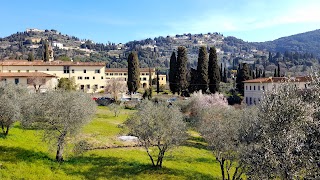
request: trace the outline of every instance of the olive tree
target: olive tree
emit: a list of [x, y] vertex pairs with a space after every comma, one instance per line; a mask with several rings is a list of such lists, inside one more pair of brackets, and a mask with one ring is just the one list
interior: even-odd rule
[[239, 118], [241, 111], [237, 110], [232, 107], [214, 106], [216, 107], [212, 107], [203, 109], [199, 115], [200, 121], [199, 130], [201, 134], [204, 138], [208, 144], [210, 151], [211, 149], [220, 165], [221, 175], [223, 180], [227, 179], [230, 180], [240, 179], [242, 174], [244, 173], [244, 165], [239, 162], [241, 146], [238, 140], [238, 134], [240, 121]]
[[24, 101], [23, 102], [24, 97], [26, 97], [28, 93], [28, 91], [26, 87], [21, 86], [9, 83], [7, 84], [0, 84], [0, 123], [2, 131], [5, 136], [8, 135], [11, 125], [18, 120], [20, 120], [21, 114], [21, 106]]
[[246, 144], [243, 156], [242, 161], [248, 165], [247, 170], [247, 175], [253, 179], [296, 179], [300, 177], [305, 177], [308, 172], [306, 168], [307, 164], [313, 158], [304, 153], [308, 151], [308, 140], [306, 131], [315, 120], [313, 117], [316, 111], [312, 102], [306, 102], [302, 97], [296, 87], [291, 83], [284, 83], [273, 90], [265, 93], [263, 98], [255, 113], [246, 113], [242, 121], [239, 136], [239, 140], [244, 144]]
[[[145, 99], [140, 105], [137, 112], [133, 116], [129, 117], [125, 123], [129, 130], [129, 134], [133, 135], [138, 137], [139, 142], [145, 149], [151, 161], [153, 166], [161, 168], [165, 152], [174, 146], [181, 144], [187, 137], [186, 130], [186, 125], [183, 119], [183, 115], [178, 107], [174, 106], [169, 106], [165, 103], [154, 103]], [[150, 151], [155, 146], [158, 150], [156, 155]]]
[[63, 157], [64, 149], [67, 143], [67, 138], [74, 136], [83, 125], [90, 121], [92, 116], [95, 112], [96, 108], [96, 103], [86, 94], [82, 92], [74, 91], [54, 91], [43, 94], [38, 94], [40, 93], [33, 94], [31, 98], [26, 102], [24, 110], [24, 125], [32, 125], [44, 130], [44, 139], [57, 144], [56, 160], [59, 162], [63, 162]]

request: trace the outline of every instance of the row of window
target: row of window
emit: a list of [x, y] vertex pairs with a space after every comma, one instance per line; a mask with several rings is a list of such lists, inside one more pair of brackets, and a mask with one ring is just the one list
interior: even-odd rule
[[255, 105], [260, 102], [260, 98], [258, 98], [246, 97], [246, 104], [249, 105], [253, 105], [254, 104]]
[[[76, 79], [81, 80], [84, 78], [82, 76], [77, 76], [79, 77]], [[85, 80], [89, 80], [91, 78], [89, 77], [84, 77]], [[93, 76], [92, 78], [94, 81], [95, 77], [95, 76]], [[101, 79], [104, 79], [103, 75], [102, 77], [101, 75]]]
[[257, 88], [258, 91], [263, 90], [265, 90], [265, 87], [263, 86], [262, 85], [260, 89], [260, 85], [257, 86], [253, 85], [255, 86], [253, 86], [249, 85], [251, 86], [247, 86], [246, 85], [245, 90], [253, 90], [251, 89], [256, 90], [256, 86]]
[[[125, 76], [128, 74], [126, 73], [106, 73], [107, 77], [108, 75], [112, 76], [116, 76], [120, 75], [120, 76], [124, 75]], [[141, 73], [141, 75], [149, 75], [149, 73]]]
[[[88, 85], [80, 85], [80, 89], [82, 90], [86, 90], [84, 89], [89, 90], [91, 88], [90, 84], [86, 84]], [[92, 88], [95, 90], [97, 90], [99, 88], [98, 84], [95, 84], [95, 86], [94, 84]], [[103, 89], [104, 87], [105, 86], [100, 86], [100, 89]]]
[[[66, 74], [70, 73], [70, 67], [71, 66], [64, 66], [63, 69], [64, 73]], [[96, 69], [95, 72], [96, 74], [100, 74], [100, 69]], [[88, 71], [85, 69], [84, 68], [83, 73], [86, 73]], [[73, 68], [71, 71], [73, 73], [75, 73], [75, 71]]]

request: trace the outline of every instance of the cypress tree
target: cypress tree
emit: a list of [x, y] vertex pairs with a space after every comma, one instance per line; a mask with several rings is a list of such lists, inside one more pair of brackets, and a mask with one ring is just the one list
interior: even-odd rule
[[159, 77], [159, 71], [157, 69], [157, 94], [159, 94], [160, 90]]
[[148, 98], [149, 100], [152, 99], [153, 88], [152, 87], [152, 80], [151, 69], [149, 65], [149, 89]]
[[224, 81], [223, 80], [223, 76], [222, 67], [223, 67], [221, 62], [219, 69], [220, 73], [220, 82]]
[[278, 66], [277, 69], [278, 67], [277, 72], [278, 77], [281, 77], [280, 72], [280, 66], [278, 62]]
[[199, 48], [198, 64], [197, 69], [197, 80], [198, 78], [197, 82], [198, 86], [197, 89], [202, 91], [204, 93], [207, 91], [208, 87], [208, 62], [208, 56], [207, 52], [206, 47], [203, 46]]
[[170, 58], [170, 63], [169, 78], [169, 82], [170, 90], [174, 95], [177, 91], [177, 71], [178, 73], [177, 65], [177, 61], [175, 52], [172, 52], [172, 54]]
[[187, 55], [187, 51], [185, 47], [180, 46], [179, 48], [178, 46], [177, 63], [177, 70], [178, 68], [177, 75], [177, 90], [178, 94], [181, 94], [186, 91], [188, 86], [187, 75], [187, 66], [188, 60]]
[[211, 47], [210, 49], [209, 56], [208, 75], [209, 79], [209, 89], [211, 93], [215, 93], [219, 91], [220, 74], [219, 69], [218, 63], [217, 60], [217, 56], [215, 47]]
[[263, 72], [262, 77], [266, 77], [265, 70], [264, 68]]
[[257, 68], [256, 66], [255, 71], [256, 78], [259, 78], [260, 76], [260, 75]]
[[44, 47], [44, 59], [42, 59], [46, 62], [50, 61], [49, 60], [49, 46], [48, 42], [45, 42]]
[[28, 55], [28, 59], [26, 60], [30, 61], [34, 61], [34, 56], [33, 52], [30, 52]]
[[227, 83], [227, 77], [226, 68], [224, 67], [223, 80], [224, 83]]
[[139, 62], [138, 57], [136, 52], [131, 52], [128, 57], [128, 78], [127, 82], [128, 90], [130, 94], [136, 92], [140, 86], [140, 77]]
[[239, 67], [240, 70], [238, 71], [237, 76], [236, 83], [236, 87], [239, 93], [240, 92], [243, 96], [244, 94], [244, 82], [242, 82], [250, 79], [250, 72], [249, 68], [246, 63], [243, 63], [242, 66], [242, 68]]
[[274, 70], [274, 77], [278, 77], [277, 74], [277, 70], [275, 68]]

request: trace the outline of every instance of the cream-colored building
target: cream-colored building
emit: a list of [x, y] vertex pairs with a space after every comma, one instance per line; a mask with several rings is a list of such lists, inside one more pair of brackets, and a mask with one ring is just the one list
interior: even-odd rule
[[55, 61], [45, 62], [38, 60], [30, 62], [25, 60], [6, 60], [4, 61], [0, 61], [0, 73], [27, 73], [40, 72], [52, 75], [57, 77], [58, 79], [63, 78], [69, 78], [69, 79], [73, 78], [79, 89], [85, 92], [89, 93], [98, 92], [104, 90], [106, 82], [105, 71], [105, 63], [97, 62], [87, 62]]
[[285, 77], [270, 77], [268, 78], [261, 78], [244, 81], [244, 100], [247, 105], [254, 105], [259, 103], [262, 97], [264, 92], [270, 91], [276, 88], [278, 88], [281, 83], [286, 82], [294, 83], [295, 86], [299, 89], [305, 89], [309, 88], [310, 83], [311, 79], [308, 77], [289, 77], [291, 78]]
[[29, 73], [23, 72], [25, 73], [9, 72], [1, 72], [0, 75], [0, 80], [2, 83], [6, 83], [19, 84], [25, 86], [31, 91], [36, 92], [45, 92], [56, 87], [58, 82], [56, 76], [50, 74], [39, 72], [33, 72]]
[[[117, 78], [122, 79], [125, 81], [127, 81], [128, 75], [128, 69], [126, 68], [106, 68], [105, 71], [107, 81], [108, 79]], [[140, 81], [141, 87], [149, 87], [149, 68], [140, 68]], [[159, 81], [160, 85], [165, 85], [166, 83], [166, 75], [159, 75]], [[156, 77], [156, 75], [155, 68], [151, 68], [151, 79], [155, 79]]]

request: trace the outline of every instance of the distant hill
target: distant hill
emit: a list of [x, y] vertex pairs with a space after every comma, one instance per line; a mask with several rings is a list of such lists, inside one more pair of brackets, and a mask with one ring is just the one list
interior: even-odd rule
[[280, 52], [284, 53], [286, 51], [305, 53], [305, 52], [312, 53], [318, 57], [320, 57], [320, 29], [312, 31], [311, 31], [294, 35], [277, 39], [273, 41], [269, 41], [258, 43], [250, 43], [254, 46], [261, 50], [263, 49], [267, 49], [268, 51], [275, 52]]
[[295, 74], [301, 72], [308, 72], [311, 66], [318, 67], [319, 62], [316, 56], [320, 58], [320, 30], [308, 32], [261, 43], [247, 42], [232, 36], [226, 37], [219, 33], [193, 34], [184, 34], [172, 36], [149, 38], [137, 41], [131, 41], [124, 44], [106, 43], [96, 43], [90, 40], [84, 39], [80, 39], [74, 36], [62, 34], [56, 30], [48, 30], [30, 29], [23, 32], [18, 32], [7, 37], [0, 38], [0, 59], [27, 59], [29, 54], [33, 53], [35, 59], [42, 59], [44, 49], [43, 47], [44, 41], [49, 41], [53, 49], [55, 59], [63, 60], [84, 61], [101, 61], [106, 63], [107, 67], [116, 68], [122, 68], [127, 67], [127, 56], [132, 51], [137, 51], [141, 67], [146, 67], [151, 66], [159, 68], [162, 73], [166, 73], [169, 66], [169, 60], [172, 52], [177, 50], [178, 46], [186, 46], [189, 60], [188, 67], [196, 68], [197, 64], [198, 52], [200, 46], [206, 46], [208, 49], [213, 46], [217, 48], [218, 59], [222, 65], [228, 69], [237, 69], [238, 64], [242, 62], [250, 64], [252, 68], [265, 69], [268, 75], [272, 75], [275, 67], [280, 63], [284, 73], [291, 72]]

